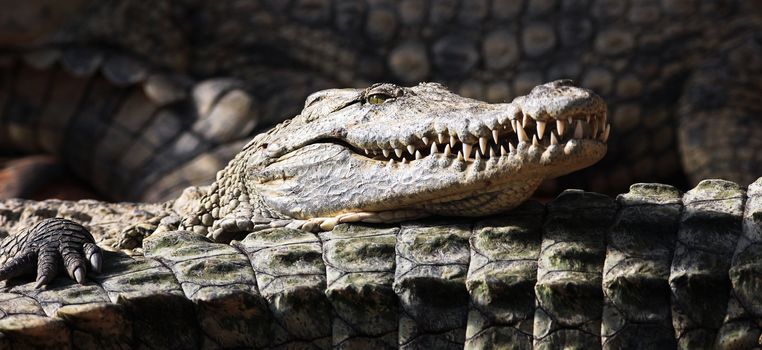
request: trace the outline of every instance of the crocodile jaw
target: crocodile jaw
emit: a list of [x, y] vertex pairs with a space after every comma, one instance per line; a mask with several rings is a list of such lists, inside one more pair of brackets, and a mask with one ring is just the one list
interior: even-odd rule
[[503, 156], [466, 160], [456, 155], [434, 154], [412, 162], [380, 161], [368, 159], [343, 146], [332, 144], [315, 144], [301, 149], [268, 167], [268, 173], [281, 176], [267, 178], [257, 177], [256, 188], [267, 206], [294, 218], [305, 219], [319, 217], [332, 217], [355, 212], [382, 212], [402, 209], [437, 215], [480, 216], [510, 209], [527, 199], [544, 179], [574, 171], [593, 164], [605, 154], [606, 146], [602, 141], [582, 139], [545, 147], [521, 142], [516, 150]]

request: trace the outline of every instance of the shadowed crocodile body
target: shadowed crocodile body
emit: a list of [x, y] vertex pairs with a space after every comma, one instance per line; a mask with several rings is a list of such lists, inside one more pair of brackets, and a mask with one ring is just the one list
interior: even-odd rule
[[204, 2], [190, 1], [107, 1], [33, 2], [13, 8], [0, 19], [0, 40], [7, 49], [0, 73], [0, 148], [25, 152], [46, 152], [60, 155], [70, 168], [109, 198], [157, 201], [173, 198], [186, 186], [208, 183], [258, 125], [266, 127], [298, 112], [299, 104], [311, 92], [335, 86], [367, 86], [369, 81], [393, 81], [407, 84], [425, 80], [442, 82], [462, 95], [494, 102], [510, 101], [543, 81], [570, 78], [597, 92], [609, 103], [614, 134], [606, 157], [594, 167], [562, 179], [560, 189], [572, 186], [612, 193], [624, 191], [633, 181], [666, 181], [679, 186], [705, 178], [727, 178], [746, 185], [762, 171], [761, 162], [753, 150], [761, 148], [762, 130], [756, 98], [761, 93], [762, 55], [759, 5], [752, 1], [595, 0], [583, 1], [409, 1], [364, 1], [324, 0]]
[[[747, 189], [725, 180], [706, 180], [685, 194], [669, 185], [638, 184], [615, 200], [597, 193], [569, 190], [545, 206], [531, 201], [516, 208], [544, 178], [558, 176], [593, 163], [604, 155], [609, 128], [602, 99], [588, 91], [559, 80], [539, 87], [507, 104], [489, 104], [457, 96], [436, 83], [407, 88], [381, 83], [365, 89], [325, 90], [309, 96], [300, 115], [255, 138], [221, 171], [212, 186], [187, 189], [179, 199], [160, 205], [8, 200], [0, 208], [2, 230], [21, 233], [3, 241], [4, 277], [34, 269], [33, 254], [49, 257], [50, 248], [92, 241], [74, 222], [81, 222], [103, 249], [118, 244], [133, 254], [82, 249], [79, 256], [60, 250], [67, 272], [82, 285], [55, 276], [55, 265], [38, 266], [38, 283], [49, 287], [41, 291], [23, 279], [11, 280], [0, 295], [0, 346], [111, 348], [138, 347], [215, 348], [481, 348], [511, 346], [519, 348], [617, 348], [628, 347], [745, 349], [760, 345], [762, 308], [760, 297], [762, 178]], [[52, 233], [46, 229], [18, 230], [54, 216], [70, 231], [36, 248], [17, 245]], [[82, 269], [103, 269], [82, 281]]]

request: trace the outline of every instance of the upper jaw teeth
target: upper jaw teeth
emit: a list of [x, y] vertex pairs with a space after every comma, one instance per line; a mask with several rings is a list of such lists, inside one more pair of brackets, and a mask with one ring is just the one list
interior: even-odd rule
[[469, 162], [487, 160], [515, 155], [521, 143], [526, 143], [528, 147], [562, 147], [567, 142], [573, 139], [583, 139], [607, 142], [610, 132], [610, 127], [605, 116], [581, 115], [560, 119], [538, 120], [522, 115], [487, 128], [484, 135], [467, 135], [461, 136], [442, 131], [403, 142], [404, 147], [399, 146], [400, 142], [395, 140], [393, 148], [392, 142], [375, 147], [363, 149], [364, 154], [373, 159], [404, 164], [428, 158], [432, 156], [441, 156]]

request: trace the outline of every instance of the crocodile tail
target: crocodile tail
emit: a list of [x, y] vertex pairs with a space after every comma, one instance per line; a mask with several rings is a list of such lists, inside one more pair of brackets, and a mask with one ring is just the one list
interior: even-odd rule
[[0, 59], [0, 153], [48, 153], [58, 156], [77, 175], [90, 183], [105, 196], [119, 200], [146, 200], [159, 201], [171, 198], [187, 185], [210, 183], [216, 173], [238, 150], [257, 125], [258, 103], [233, 79], [212, 79], [195, 84], [187, 77], [153, 70], [134, 57], [90, 48], [55, 48], [3, 55]]

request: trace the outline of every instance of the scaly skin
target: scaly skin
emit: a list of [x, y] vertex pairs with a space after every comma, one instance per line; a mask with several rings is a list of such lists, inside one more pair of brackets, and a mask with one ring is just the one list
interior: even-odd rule
[[[494, 217], [412, 221], [392, 225], [340, 224], [334, 230], [318, 234], [282, 227], [257, 232], [232, 245], [215, 244], [200, 236], [181, 231], [153, 235], [144, 241], [145, 257], [104, 252], [103, 273], [90, 275], [83, 286], [65, 278], [55, 279], [48, 290], [35, 290], [33, 278], [16, 280], [0, 293], [0, 346], [7, 348], [232, 348], [399, 348], [474, 349], [513, 347], [567, 348], [750, 349], [760, 347], [762, 302], [758, 293], [762, 280], [762, 178], [746, 190], [728, 181], [708, 180], [685, 194], [668, 185], [638, 184], [616, 199], [589, 192], [567, 191], [545, 206], [533, 201]], [[93, 202], [29, 201], [0, 201], [1, 230], [13, 231], [47, 217], [66, 216], [91, 229], [99, 243], [109, 239], [135, 220], [134, 212], [151, 212], [157, 208]]]
[[[594, 167], [562, 179], [559, 188], [578, 187], [611, 193], [622, 192], [633, 181], [666, 181], [679, 186], [705, 178], [724, 178], [747, 184], [762, 172], [762, 163], [752, 150], [762, 148], [762, 125], [757, 117], [762, 69], [760, 10], [756, 1], [727, 0], [711, 1], [636, 0], [630, 1], [484, 1], [367, 1], [321, 0], [211, 2], [191, 0], [24, 2], [25, 6], [11, 6], [0, 15], [0, 40], [12, 56], [20, 58], [19, 47], [58, 51], [66, 63], [25, 57], [1, 72], [11, 83], [1, 98], [0, 142], [13, 141], [1, 148], [25, 151], [35, 137], [5, 137], [13, 130], [36, 129], [35, 108], [47, 109], [46, 91], [61, 90], [60, 79], [71, 72], [105, 84], [90, 84], [91, 98], [70, 97], [69, 105], [95, 106], [85, 111], [62, 110], [77, 117], [62, 139], [68, 146], [42, 149], [60, 154], [70, 168], [110, 198], [158, 201], [174, 198], [182, 188], [207, 181], [235, 152], [210, 152], [215, 146], [237, 142], [243, 137], [230, 132], [211, 138], [195, 134], [224, 124], [241, 133], [253, 132], [244, 115], [268, 126], [297, 113], [302, 100], [313, 91], [338, 86], [366, 86], [371, 81], [391, 81], [408, 85], [420, 81], [440, 81], [462, 95], [492, 102], [507, 102], [544, 81], [570, 77], [599, 94], [609, 103], [614, 135], [607, 156]], [[208, 119], [213, 127], [192, 122], [206, 116], [186, 85], [166, 90], [184, 92], [163, 118], [145, 111], [146, 130], [170, 130], [148, 142], [130, 129], [110, 126], [120, 119], [123, 99], [153, 85], [140, 67], [183, 77], [182, 81], [199, 81], [216, 76], [238, 79], [247, 97], [246, 107], [222, 98], [206, 99], [235, 110], [233, 121], [218, 117]], [[124, 164], [107, 145], [139, 155], [137, 164]], [[11, 112], [19, 106], [31, 107], [22, 119]], [[113, 175], [97, 164], [119, 164]], [[111, 96], [117, 102], [105, 107], [97, 103]], [[147, 109], [156, 104], [148, 97]]]

